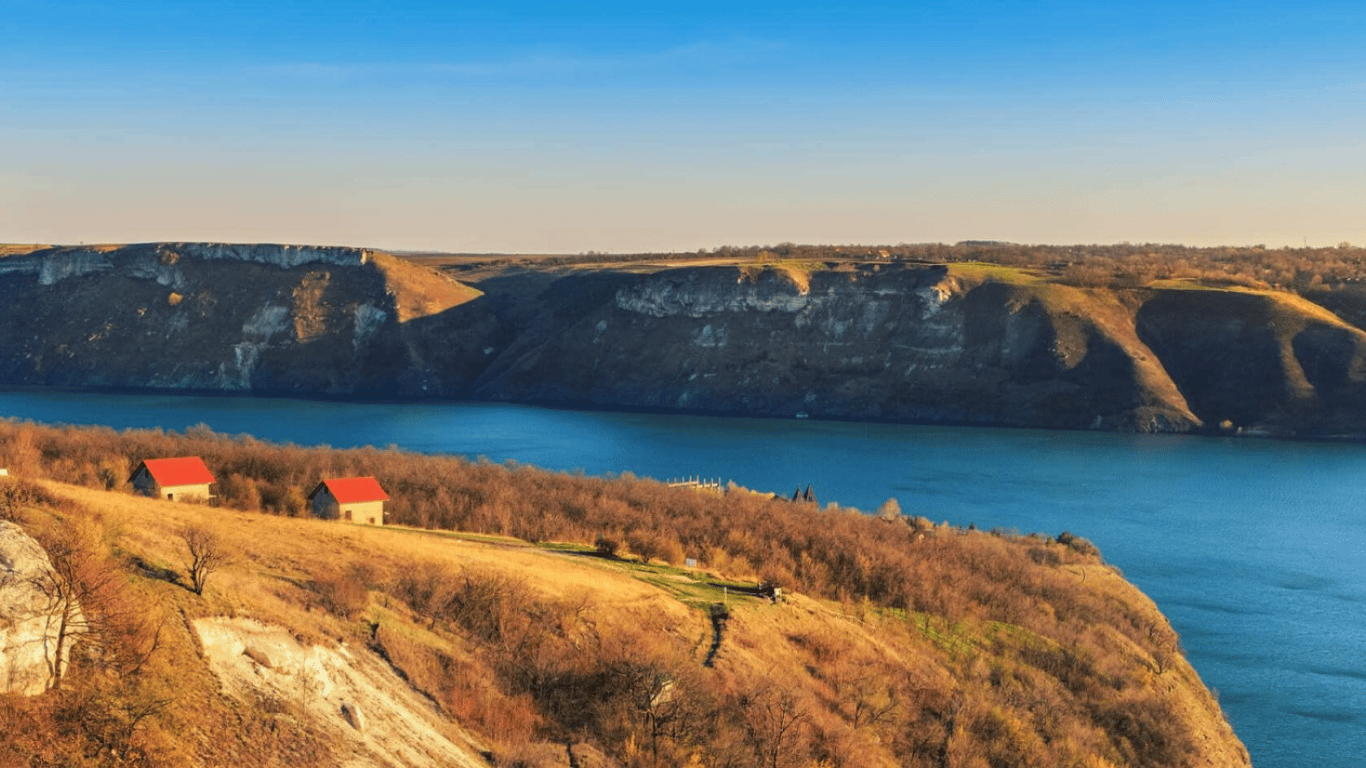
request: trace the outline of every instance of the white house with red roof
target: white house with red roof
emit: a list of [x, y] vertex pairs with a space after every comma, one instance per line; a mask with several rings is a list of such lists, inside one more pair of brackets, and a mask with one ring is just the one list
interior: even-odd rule
[[308, 496], [315, 517], [376, 525], [384, 525], [384, 502], [390, 499], [373, 476], [351, 478], [325, 479]]
[[136, 491], [144, 495], [176, 501], [208, 501], [211, 497], [210, 486], [216, 481], [200, 457], [190, 457], [147, 459], [139, 463], [129, 480]]

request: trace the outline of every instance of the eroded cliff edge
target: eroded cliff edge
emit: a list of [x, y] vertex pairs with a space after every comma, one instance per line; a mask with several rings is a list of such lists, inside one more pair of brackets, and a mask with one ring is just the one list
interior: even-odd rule
[[1126, 289], [1069, 287], [1020, 270], [972, 264], [838, 263], [607, 267], [541, 267], [523, 264], [445, 274], [384, 254], [357, 249], [199, 244], [151, 244], [95, 249], [51, 249], [0, 259], [0, 323], [10, 340], [0, 352], [0, 381], [7, 384], [197, 390], [350, 397], [485, 399], [566, 406], [1038, 427], [1361, 439], [1366, 433], [1366, 333], [1327, 309], [1290, 293], [1168, 284]]
[[12, 384], [349, 396], [383, 396], [403, 392], [422, 393], [424, 364], [410, 343], [407, 322], [473, 298], [479, 293], [443, 276], [384, 254], [350, 248], [165, 243], [118, 247], [50, 249], [0, 260], [0, 324], [8, 338], [0, 357], [0, 380]]

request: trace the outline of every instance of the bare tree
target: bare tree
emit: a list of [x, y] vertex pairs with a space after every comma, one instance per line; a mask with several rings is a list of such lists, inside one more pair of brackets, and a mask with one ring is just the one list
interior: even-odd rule
[[781, 768], [795, 763], [803, 728], [808, 717], [793, 691], [771, 687], [765, 687], [754, 693], [742, 695], [737, 702], [744, 715], [744, 727], [746, 738], [761, 766], [765, 768]]
[[85, 658], [98, 659], [120, 673], [139, 670], [159, 645], [160, 628], [155, 622], [131, 612], [121, 591], [121, 580], [117, 566], [100, 553], [100, 533], [90, 525], [73, 525], [39, 535], [52, 567], [31, 580], [46, 598], [49, 688], [58, 689], [71, 659], [72, 650], [78, 640], [86, 650]]
[[230, 559], [221, 541], [215, 533], [201, 526], [193, 525], [184, 528], [180, 535], [189, 556], [187, 566], [191, 590], [197, 595], [202, 595], [206, 583], [210, 575], [230, 563]]
[[11, 479], [0, 480], [0, 520], [15, 522], [19, 521], [23, 508], [29, 505], [33, 502], [31, 490], [25, 485]]
[[866, 726], [873, 726], [893, 715], [901, 706], [897, 687], [886, 678], [885, 671], [869, 660], [844, 663], [836, 662], [832, 674], [840, 701], [845, 704], [851, 715], [852, 726], [856, 729]]
[[70, 660], [71, 647], [76, 637], [87, 633], [90, 628], [86, 612], [82, 611], [83, 598], [90, 598], [94, 591], [85, 577], [90, 565], [89, 551], [75, 532], [65, 531], [49, 538], [43, 543], [52, 567], [34, 578], [32, 582], [47, 599], [46, 611], [47, 625], [43, 641], [50, 646], [46, 654], [49, 674], [48, 688], [55, 690], [60, 688], [62, 679]]

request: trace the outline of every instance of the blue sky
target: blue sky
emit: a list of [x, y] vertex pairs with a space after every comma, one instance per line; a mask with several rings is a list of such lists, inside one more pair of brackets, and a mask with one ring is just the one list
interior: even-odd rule
[[885, 243], [997, 239], [1040, 243], [1139, 242], [1320, 244], [1366, 239], [1366, 8], [1346, 2], [976, 2], [804, 4], [519, 4], [489, 5], [412, 2], [0, 2], [0, 242], [121, 242], [172, 239], [335, 243], [449, 251], [620, 252], [782, 242]]

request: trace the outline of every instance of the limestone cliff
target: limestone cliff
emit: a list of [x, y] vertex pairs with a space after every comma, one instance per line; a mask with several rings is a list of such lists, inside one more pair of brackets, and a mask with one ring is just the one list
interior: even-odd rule
[[[627, 278], [589, 302], [576, 298], [578, 311], [530, 321], [476, 380], [471, 391], [477, 397], [562, 404], [739, 413], [770, 416], [969, 423], [1037, 427], [1359, 438], [1366, 434], [1366, 333], [1316, 304], [1287, 293], [1159, 287], [1126, 290], [1078, 288], [1049, 283], [1024, 273], [986, 266], [810, 265], [806, 269], [710, 267], [676, 269]], [[594, 291], [565, 286], [565, 294], [592, 295]]]
[[478, 742], [457, 725], [444, 718], [438, 708], [398, 674], [384, 659], [367, 648], [305, 646], [285, 627], [271, 626], [248, 618], [208, 617], [192, 621], [207, 661], [227, 695], [245, 703], [263, 698], [290, 702], [301, 716], [316, 725], [339, 752], [345, 749], [358, 755], [342, 764], [350, 766], [400, 766], [404, 768], [481, 768], [489, 763], [480, 757]]
[[588, 402], [593, 404], [835, 418], [941, 421], [1082, 428], [1184, 430], [1199, 424], [1180, 393], [1136, 335], [1129, 310], [1112, 298], [980, 280], [939, 267], [885, 271], [824, 271], [797, 277], [776, 269], [747, 274], [730, 268], [680, 270], [658, 274], [623, 287], [608, 301], [550, 339], [508, 351], [475, 388], [482, 395], [516, 400]]
[[[51, 562], [42, 547], [18, 526], [8, 521], [0, 521], [0, 693], [15, 693], [32, 696], [45, 692], [65, 667], [70, 655], [70, 638], [84, 625], [78, 605], [57, 605]], [[64, 631], [68, 637], [65, 643], [58, 638]], [[68, 627], [61, 627], [64, 611]]]
[[815, 263], [618, 268], [551, 267], [522, 262], [462, 274], [462, 281], [389, 255], [359, 249], [198, 244], [152, 244], [120, 247], [50, 249], [0, 259], [0, 324], [11, 341], [0, 350], [0, 383], [355, 397], [491, 399], [579, 407], [655, 409], [771, 416], [965, 423], [1037, 427], [1349, 438], [1366, 438], [1366, 332], [1341, 318], [1366, 317], [1366, 299], [1334, 294], [1333, 311], [1293, 294], [1172, 284], [1123, 289], [1067, 287], [1026, 272], [985, 265]]
[[0, 260], [0, 321], [10, 340], [0, 357], [0, 379], [14, 384], [255, 392], [353, 396], [391, 393], [397, 381], [408, 381], [420, 392], [422, 364], [411, 352], [402, 324], [425, 313], [441, 311], [478, 294], [474, 290], [388, 256], [358, 249], [200, 244], [155, 244], [97, 249], [52, 249]]

